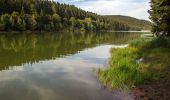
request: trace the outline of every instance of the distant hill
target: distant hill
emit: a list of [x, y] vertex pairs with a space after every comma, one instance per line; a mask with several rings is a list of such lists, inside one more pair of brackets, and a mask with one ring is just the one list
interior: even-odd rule
[[82, 32], [89, 31], [111, 30], [127, 31], [130, 30], [149, 30], [150, 28], [150, 22], [133, 18], [125, 16], [102, 16], [95, 13], [89, 12], [82, 9], [78, 8], [73, 5], [61, 4], [63, 3], [56, 2], [52, 0], [0, 0], [0, 31], [8, 31], [12, 30], [17, 31], [25, 31], [29, 30], [34, 31], [61, 31], [66, 30], [73, 31], [77, 31], [77, 30]]
[[109, 22], [116, 23], [114, 22], [119, 22], [120, 24], [124, 24], [130, 27], [130, 30], [150, 30], [151, 29], [151, 25], [152, 23], [150, 21], [144, 20], [139, 19], [127, 16], [119, 15], [105, 15], [103, 17], [107, 18], [107, 19], [111, 21]]

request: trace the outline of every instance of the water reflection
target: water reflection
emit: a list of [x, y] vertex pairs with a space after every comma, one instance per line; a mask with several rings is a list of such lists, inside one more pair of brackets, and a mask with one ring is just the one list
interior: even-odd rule
[[131, 33], [110, 33], [76, 34], [55, 33], [37, 34], [26, 34], [11, 34], [10, 35], [2, 34], [0, 36], [0, 92], [0, 100], [122, 100], [122, 97], [118, 97], [114, 95], [107, 90], [101, 88], [101, 86], [97, 80], [95, 74], [94, 70], [99, 67], [106, 63], [109, 56], [109, 49], [115, 45], [125, 44], [126, 44], [127, 40], [132, 39], [139, 37], [139, 34]]
[[85, 49], [93, 47], [100, 44], [121, 44], [125, 43], [128, 39], [133, 39], [139, 36], [139, 34], [131, 33], [104, 33], [106, 34], [100, 33], [79, 34], [57, 33], [52, 33], [30, 34], [26, 34], [22, 33], [24, 34], [8, 34], [10, 35], [5, 34], [1, 34], [0, 37], [0, 70], [7, 69], [14, 66], [20, 66], [26, 63], [32, 64], [36, 63], [40, 61], [53, 59], [63, 57], [69, 55], [75, 54]]

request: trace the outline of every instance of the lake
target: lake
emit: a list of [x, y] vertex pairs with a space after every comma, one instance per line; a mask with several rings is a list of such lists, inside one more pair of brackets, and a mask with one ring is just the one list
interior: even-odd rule
[[0, 100], [121, 100], [123, 97], [116, 95], [112, 93], [107, 89], [103, 88], [99, 81], [97, 80], [95, 70], [99, 68], [102, 68], [107, 65], [108, 60], [109, 56], [109, 51], [111, 47], [121, 47], [128, 43], [126, 42], [140, 37], [141, 33], [117, 32], [111, 32], [109, 33], [88, 33], [84, 34], [70, 33], [23, 33], [17, 33], [13, 34], [1, 33], [0, 36]]

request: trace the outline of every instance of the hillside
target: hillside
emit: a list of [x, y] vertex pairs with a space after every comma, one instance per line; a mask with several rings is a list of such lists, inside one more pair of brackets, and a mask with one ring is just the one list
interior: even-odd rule
[[73, 5], [62, 4], [54, 1], [44, 0], [0, 0], [0, 31], [12, 31], [10, 30], [19, 31], [25, 31], [29, 30], [34, 31], [58, 31], [67, 30], [72, 31], [76, 30], [83, 31], [90, 31], [111, 30], [121, 30], [125, 31], [132, 30], [137, 30], [148, 29], [150, 23], [145, 21], [140, 20], [140, 21], [136, 19], [128, 17], [112, 16], [104, 16], [104, 17], [94, 13], [82, 10], [83, 9], [78, 8]]
[[146, 20], [137, 19], [132, 17], [119, 15], [104, 15], [106, 16], [102, 16], [108, 19], [109, 20], [111, 21], [109, 22], [115, 23], [116, 22], [123, 23], [130, 27], [130, 30], [150, 30], [151, 28], [151, 22], [150, 22]]

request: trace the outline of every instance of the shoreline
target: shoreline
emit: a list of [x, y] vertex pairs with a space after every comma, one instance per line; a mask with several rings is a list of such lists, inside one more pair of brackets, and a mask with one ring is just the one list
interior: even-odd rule
[[[164, 100], [168, 100], [169, 97], [170, 99], [170, 91], [169, 93], [170, 85], [170, 69], [169, 71], [168, 67], [170, 64], [168, 61], [170, 55], [169, 50], [170, 43], [170, 39], [167, 39], [167, 43], [163, 42], [165, 43], [158, 45], [153, 45], [156, 43], [162, 41], [166, 41], [166, 38], [162, 39], [157, 38], [157, 39], [147, 41], [142, 40], [140, 41], [132, 42], [129, 47], [123, 48], [112, 48], [111, 52], [111, 56], [109, 59], [109, 64], [107, 68], [99, 69], [97, 72], [97, 77], [103, 86], [109, 89], [114, 92], [115, 91], [119, 90], [123, 91], [127, 89], [128, 87], [128, 94], [133, 94], [135, 100]], [[142, 57], [142, 60], [138, 60], [141, 59]]]
[[[78, 30], [72, 31], [67, 30], [53, 31], [37, 31], [39, 30], [35, 31], [29, 31], [31, 30], [22, 31], [16, 31], [10, 30], [12, 31], [0, 31], [0, 33], [13, 33], [11, 32], [16, 33], [25, 33], [23, 32], [29, 33], [34, 32], [32, 33], [41, 32], [39, 33], [43, 32], [41, 33], [48, 32], [82, 32]], [[149, 31], [130, 31], [132, 30], [128, 31], [120, 31], [122, 30], [118, 31], [109, 31], [105, 30], [102, 30], [98, 31], [85, 31], [88, 32], [129, 32], [134, 33], [132, 32], [136, 33], [134, 32], [139, 33], [147, 33], [152, 31], [147, 30]]]
[[134, 33], [132, 32], [136, 33], [134, 32], [138, 33], [136, 32], [143, 33], [150, 33], [151, 31], [150, 30], [146, 30], [138, 31], [128, 30], [130, 31], [107, 31], [110, 32], [131, 32]]

